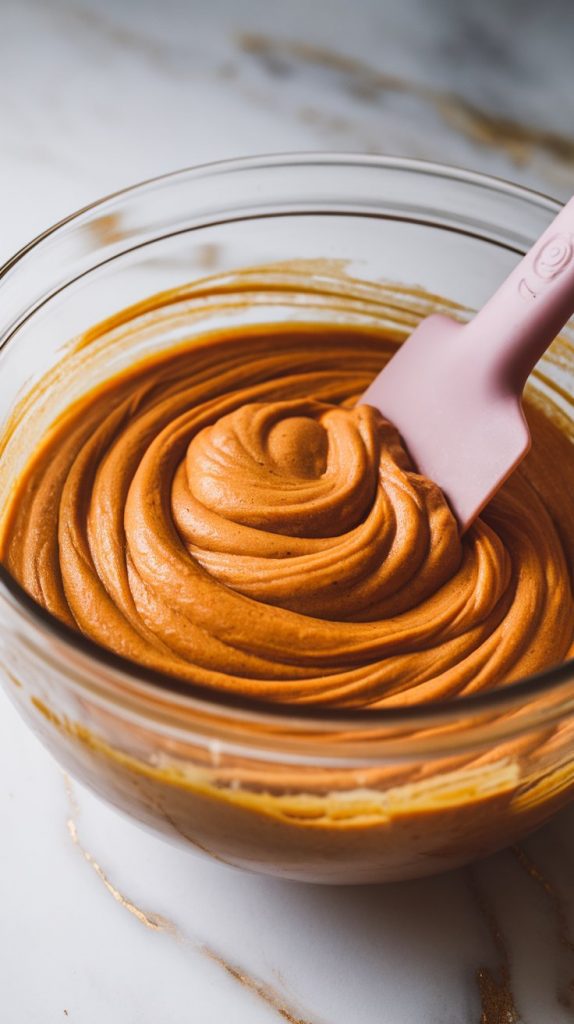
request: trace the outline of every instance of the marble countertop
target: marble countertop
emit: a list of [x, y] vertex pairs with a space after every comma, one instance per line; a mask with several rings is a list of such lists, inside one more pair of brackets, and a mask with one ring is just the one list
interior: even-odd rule
[[[360, 889], [303, 886], [249, 876], [193, 857], [140, 830], [66, 777], [20, 721], [4, 694], [0, 694], [0, 1019], [3, 1024], [102, 1024], [273, 1024], [566, 1024], [574, 1019], [574, 806], [524, 843], [465, 870], [423, 881]], [[253, 152], [301, 149], [336, 149], [403, 154], [459, 164], [510, 178], [564, 198], [574, 191], [574, 96], [571, 53], [574, 10], [564, 1], [463, 4], [453, 0], [313, 0], [243, 0], [0, 0], [0, 260], [69, 211], [125, 184], [185, 165]]]

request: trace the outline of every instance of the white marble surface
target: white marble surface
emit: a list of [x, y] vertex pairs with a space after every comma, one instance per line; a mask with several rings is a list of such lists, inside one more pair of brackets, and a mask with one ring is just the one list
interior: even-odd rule
[[[191, 857], [148, 835], [66, 780], [1, 694], [0, 704], [0, 1022], [8, 1024], [50, 1024], [68, 1019], [79, 1024], [256, 1024], [281, 1020], [307, 1024], [563, 1024], [574, 1019], [574, 807], [564, 812], [518, 850], [504, 852], [470, 870], [415, 883], [359, 890], [307, 887], [248, 876]], [[574, 190], [574, 96], [571, 54], [574, 11], [567, 2], [458, 3], [454, 0], [354, 0], [290, 0], [289, 4], [260, 0], [0, 0], [0, 260], [69, 210], [124, 184], [183, 165], [250, 152], [333, 148], [399, 153], [461, 164], [509, 177], [564, 197]]]

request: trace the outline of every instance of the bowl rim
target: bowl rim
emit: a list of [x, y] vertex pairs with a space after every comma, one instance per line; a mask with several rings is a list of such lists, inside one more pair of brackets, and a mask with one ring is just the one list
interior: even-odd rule
[[[28, 617], [39, 631], [59, 640], [89, 661], [119, 672], [151, 694], [170, 692], [190, 704], [242, 712], [252, 715], [335, 725], [341, 727], [344, 722], [374, 726], [410, 724], [414, 721], [432, 724], [469, 714], [501, 709], [547, 693], [572, 680], [574, 673], [574, 658], [501, 687], [448, 700], [421, 702], [378, 708], [326, 708], [321, 706], [281, 703], [219, 690], [146, 667], [105, 648], [57, 618], [35, 601], [0, 562], [0, 596], [8, 596], [11, 606]], [[151, 177], [109, 193], [83, 206], [50, 226], [19, 249], [0, 266], [0, 281], [30, 253], [63, 228], [93, 211], [134, 193], [144, 193], [158, 184], [228, 171], [261, 170], [275, 166], [338, 165], [365, 167], [420, 173], [478, 186], [544, 207], [551, 213], [560, 209], [563, 203], [545, 193], [519, 185], [507, 179], [456, 166], [412, 158], [332, 151], [311, 150], [263, 154], [206, 162]], [[11, 339], [11, 333], [0, 345], [0, 351]]]

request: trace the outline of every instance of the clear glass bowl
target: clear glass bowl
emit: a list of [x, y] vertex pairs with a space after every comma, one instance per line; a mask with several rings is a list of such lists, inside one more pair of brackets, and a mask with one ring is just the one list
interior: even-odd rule
[[[52, 619], [0, 567], [0, 661], [6, 685], [24, 717], [64, 767], [112, 803], [155, 830], [228, 864], [300, 880], [353, 883], [405, 878], [440, 871], [491, 852], [537, 826], [568, 800], [574, 788], [574, 663], [494, 692], [441, 704], [373, 711], [329, 712], [287, 708], [221, 696], [129, 664]], [[301, 155], [236, 161], [185, 171], [125, 190], [74, 215], [30, 244], [3, 267], [0, 277], [0, 411], [6, 426], [18, 400], [65, 356], [71, 338], [131, 303], [216, 273], [232, 284], [234, 274], [248, 267], [282, 263], [279, 273], [307, 273], [309, 280], [328, 281], [344, 260], [346, 272], [368, 284], [383, 280], [416, 286], [472, 309], [479, 307], [546, 225], [559, 206], [550, 199], [484, 176], [413, 161], [339, 155]], [[96, 360], [87, 349], [71, 375], [52, 374], [50, 385], [0, 451], [0, 501], [4, 503], [25, 459], [58, 411], [97, 381], [150, 352], [174, 343], [177, 331], [140, 332]], [[550, 350], [530, 382], [559, 408], [574, 432], [574, 354], [567, 328], [559, 352]], [[292, 305], [264, 300], [252, 307], [227, 309], [226, 315], [262, 320], [297, 315]], [[208, 304], [194, 313], [195, 332], [217, 324], [220, 311]], [[311, 300], [312, 316], [329, 319], [329, 309]], [[344, 307], [338, 317], [365, 315]]]

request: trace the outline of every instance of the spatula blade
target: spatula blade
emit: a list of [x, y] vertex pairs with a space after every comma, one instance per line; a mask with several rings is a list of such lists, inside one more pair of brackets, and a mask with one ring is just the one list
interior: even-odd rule
[[397, 427], [405, 442], [416, 469], [441, 487], [463, 533], [526, 454], [530, 446], [530, 437], [519, 397], [486, 374], [477, 347], [481, 340], [467, 335], [468, 328], [441, 315], [433, 315], [422, 322], [364, 394], [361, 401], [374, 406]]

